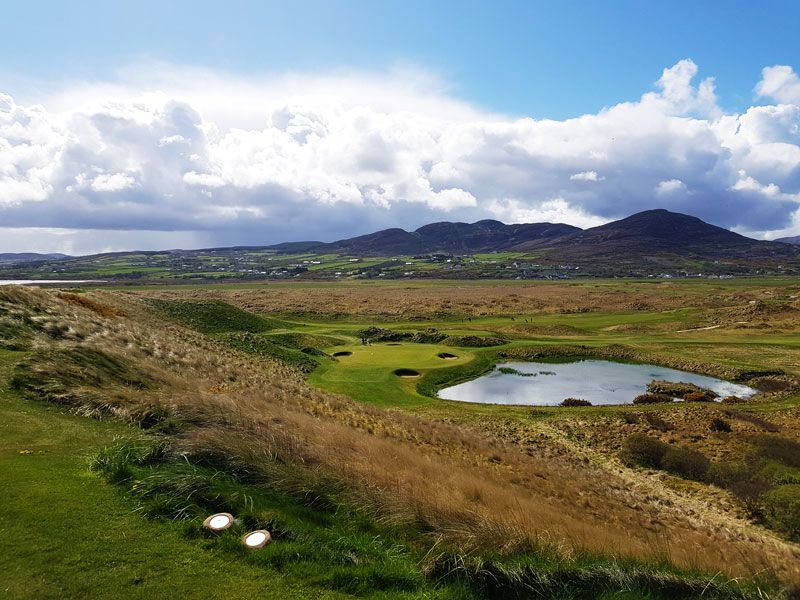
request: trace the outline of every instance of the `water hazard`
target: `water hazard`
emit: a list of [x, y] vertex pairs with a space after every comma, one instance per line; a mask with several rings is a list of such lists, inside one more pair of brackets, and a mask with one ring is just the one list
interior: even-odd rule
[[647, 384], [654, 380], [691, 383], [713, 391], [721, 397], [734, 395], [744, 399], [758, 392], [753, 388], [719, 379], [651, 364], [634, 364], [592, 359], [567, 362], [516, 362], [499, 364], [493, 372], [470, 381], [443, 389], [438, 394], [442, 399], [494, 404], [545, 406], [559, 405], [565, 398], [576, 398], [590, 401], [594, 405], [629, 404], [638, 395], [646, 392]]

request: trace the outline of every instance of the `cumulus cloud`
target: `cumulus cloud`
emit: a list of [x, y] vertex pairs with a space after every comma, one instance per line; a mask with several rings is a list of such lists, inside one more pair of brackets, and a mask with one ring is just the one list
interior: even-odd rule
[[792, 104], [800, 103], [800, 79], [790, 66], [782, 65], [766, 67], [762, 70], [762, 78], [756, 87], [756, 91], [760, 96], [770, 98], [776, 100], [781, 103]]
[[672, 179], [659, 182], [655, 189], [656, 196], [664, 196], [686, 191], [686, 186], [680, 179]]
[[[493, 114], [453, 97], [446, 84], [427, 72], [407, 68], [378, 74], [344, 72], [322, 75], [291, 75], [243, 79], [216, 72], [155, 64], [123, 71], [116, 82], [74, 84], [25, 101], [0, 94], [0, 225], [20, 231], [31, 228], [31, 250], [47, 231], [71, 232], [57, 239], [77, 239], [84, 230], [100, 249], [185, 244], [263, 244], [296, 239], [334, 239], [392, 226], [415, 228], [429, 221], [498, 218], [507, 222], [558, 221], [588, 227], [656, 206], [693, 214], [717, 224], [768, 237], [800, 232], [800, 114], [797, 76], [789, 67], [767, 67], [756, 91], [780, 104], [751, 107], [740, 114], [725, 114], [718, 106], [712, 77], [697, 81], [698, 67], [688, 59], [664, 70], [654, 87], [639, 98], [575, 118], [558, 121]], [[142, 231], [141, 243], [115, 233]]]
[[570, 181], [596, 182], [602, 181], [606, 178], [602, 176], [599, 176], [596, 171], [584, 171], [572, 174], [570, 177]]

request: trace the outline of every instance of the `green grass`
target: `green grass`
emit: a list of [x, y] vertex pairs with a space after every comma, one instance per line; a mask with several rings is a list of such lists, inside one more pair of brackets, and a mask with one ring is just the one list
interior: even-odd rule
[[[280, 490], [280, 485], [245, 485], [234, 477], [212, 467], [192, 464], [179, 457], [171, 457], [157, 445], [121, 441], [104, 449], [94, 464], [94, 468], [130, 494], [137, 503], [138, 513], [151, 518], [183, 520], [186, 534], [201, 541], [204, 547], [227, 557], [232, 561], [278, 569], [289, 578], [300, 580], [316, 587], [368, 597], [408, 597], [455, 598], [461, 587], [459, 583], [440, 587], [425, 578], [419, 567], [423, 557], [422, 546], [409, 544], [409, 536], [398, 528], [379, 524], [365, 515], [327, 501], [321, 502], [312, 494], [290, 494]], [[223, 510], [234, 514], [239, 521], [229, 530], [220, 534], [209, 534], [198, 525], [209, 513]], [[256, 529], [272, 531], [274, 542], [258, 552], [247, 552], [241, 547], [240, 540], [244, 533]]]
[[242, 332], [257, 333], [269, 331], [286, 325], [286, 323], [248, 312], [221, 301], [178, 301], [154, 299], [150, 300], [153, 306], [167, 316], [206, 334], [213, 334], [233, 332]]
[[224, 343], [232, 347], [247, 353], [276, 359], [307, 373], [312, 371], [318, 366], [319, 362], [312, 354], [291, 346], [286, 346], [271, 340], [269, 336], [258, 335], [247, 332], [223, 334], [219, 339]]
[[[381, 344], [364, 345], [356, 344], [334, 347], [330, 352], [349, 351], [351, 355], [337, 358], [335, 362], [325, 362], [309, 376], [310, 383], [334, 392], [346, 394], [358, 400], [384, 406], [407, 406], [428, 403], [429, 399], [423, 397], [416, 392], [417, 379], [399, 377], [393, 373], [397, 368], [409, 368], [424, 374], [439, 371], [442, 367], [468, 364], [475, 356], [474, 352], [463, 349], [458, 349], [438, 344], [419, 344], [400, 341], [399, 345]], [[457, 358], [453, 360], [442, 359], [437, 355], [445, 352], [456, 354]]]
[[[147, 450], [141, 433], [115, 422], [78, 418], [41, 404], [25, 402], [2, 386], [16, 364], [24, 354], [0, 350], [0, 469], [7, 492], [0, 499], [0, 509], [17, 520], [0, 522], [0, 573], [8, 574], [0, 588], [14, 598], [118, 597], [122, 589], [125, 597], [209, 597], [211, 589], [220, 597], [335, 597], [339, 594], [394, 598], [528, 597], [532, 592], [551, 598], [696, 597], [705, 585], [699, 576], [676, 573], [663, 564], [618, 563], [606, 557], [579, 556], [566, 562], [537, 552], [511, 556], [442, 556], [426, 563], [425, 545], [414, 531], [397, 531], [341, 504], [308, 502], [318, 496], [312, 488], [304, 500], [275, 487], [246, 484], [225, 473], [221, 466], [164, 460]], [[244, 351], [274, 357], [309, 371], [310, 383], [371, 403], [412, 408], [437, 404], [477, 415], [504, 417], [520, 414], [520, 407], [468, 406], [438, 402], [431, 397], [439, 387], [479, 375], [493, 367], [498, 349], [453, 348], [442, 344], [358, 344], [358, 332], [364, 321], [298, 322], [260, 317], [222, 302], [154, 302], [161, 313]], [[704, 333], [691, 340], [605, 332], [610, 323], [684, 321], [692, 316], [686, 311], [535, 316], [532, 324], [564, 324], [592, 332], [586, 338], [570, 339], [570, 343], [598, 347], [615, 343], [669, 354], [708, 353], [707, 347], [740, 347], [746, 356], [729, 358], [731, 363], [756, 368], [768, 363], [773, 344], [798, 345], [790, 339], [766, 342], [745, 332], [731, 339]], [[66, 356], [53, 355], [53, 364], [75, 364], [79, 369], [55, 368], [52, 374], [70, 385], [108, 381], [111, 385], [137, 385], [139, 375], [124, 363], [77, 350]], [[211, 538], [196, 526], [201, 517], [218, 506], [244, 516], [247, 527], [266, 526], [276, 532], [276, 543], [259, 553], [244, 553], [237, 540], [241, 530]], [[484, 319], [394, 323], [396, 329], [416, 331], [432, 325], [452, 335], [500, 335], [496, 330], [520, 320], [492, 316]], [[522, 336], [499, 349], [565, 343], [559, 336]], [[792, 473], [782, 467], [782, 485], [795, 487], [778, 491], [780, 506], [794, 508], [797, 492]], [[353, 354], [332, 360], [299, 351], [305, 344]], [[91, 457], [101, 457], [96, 467], [120, 489], [105, 484], [87, 468]], [[710, 586], [704, 597], [737, 598], [735, 591]], [[419, 379], [400, 378], [393, 372], [400, 367], [421, 372]], [[612, 409], [552, 409], [589, 415]], [[117, 435], [132, 441], [120, 452]], [[454, 361], [440, 358], [443, 351], [458, 355]], [[47, 532], [53, 538], [42, 548], [41, 539]]]
[[182, 528], [174, 523], [146, 520], [134, 512], [135, 504], [88, 470], [90, 458], [118, 435], [137, 435], [127, 427], [114, 421], [98, 421], [68, 414], [54, 407], [22, 400], [6, 388], [6, 382], [20, 354], [0, 350], [0, 476], [3, 491], [0, 497], [0, 597], [37, 600], [75, 598], [115, 599], [120, 598], [279, 598], [340, 597], [335, 593], [316, 588], [312, 591], [295, 581], [291, 581], [267, 565], [231, 560], [229, 555], [185, 536]]

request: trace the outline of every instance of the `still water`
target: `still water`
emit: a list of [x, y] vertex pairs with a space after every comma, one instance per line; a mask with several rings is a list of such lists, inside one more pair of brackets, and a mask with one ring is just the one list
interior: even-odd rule
[[[513, 362], [500, 364], [493, 372], [470, 381], [443, 389], [439, 393], [439, 397], [444, 399], [492, 404], [504, 404], [542, 406], [557, 405], [563, 400], [570, 397], [588, 400], [594, 405], [630, 404], [636, 396], [646, 392], [647, 384], [654, 379], [690, 383], [715, 391], [720, 397], [735, 395], [741, 398], [747, 398], [757, 393], [755, 389], [715, 378], [649, 364], [630, 364], [604, 360], [588, 359], [569, 362], [552, 363], [538, 362]], [[518, 373], [504, 373], [500, 371], [502, 367], [514, 369]]]

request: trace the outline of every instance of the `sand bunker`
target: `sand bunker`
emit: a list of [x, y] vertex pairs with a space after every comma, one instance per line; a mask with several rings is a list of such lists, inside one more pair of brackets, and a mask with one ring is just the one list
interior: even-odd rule
[[420, 373], [414, 370], [406, 368], [401, 368], [394, 371], [394, 374], [400, 377], [408, 378], [412, 378], [419, 377]]

